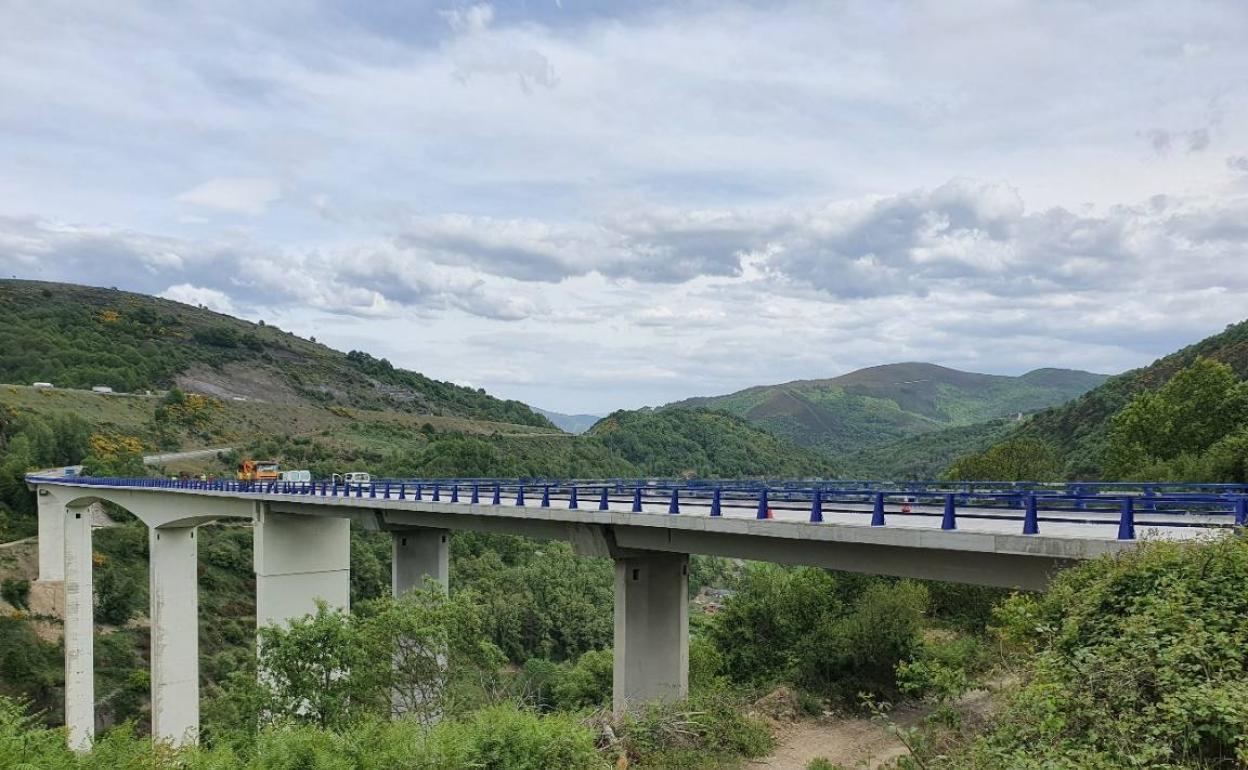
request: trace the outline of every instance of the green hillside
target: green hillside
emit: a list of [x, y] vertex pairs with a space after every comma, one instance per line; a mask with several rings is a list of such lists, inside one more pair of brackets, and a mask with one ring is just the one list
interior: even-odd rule
[[967, 426], [1019, 413], [1032, 412], [1061, 403], [1082, 394], [1105, 381], [1106, 375], [1059, 369], [1039, 369], [1017, 377], [971, 373], [925, 363], [900, 363], [866, 368], [839, 377], [755, 387], [724, 396], [689, 399], [669, 406], [679, 407], [702, 406], [730, 412], [795, 443], [836, 457], [954, 426]]
[[263, 323], [255, 324], [201, 308], [120, 290], [5, 279], [0, 282], [0, 382], [23, 384], [44, 380], [63, 388], [90, 388], [101, 384], [126, 393], [174, 387], [223, 399], [299, 405], [340, 406], [470, 418], [553, 428], [549, 421], [518, 401], [497, 399], [479, 390], [434, 380], [357, 350], [345, 354]]
[[838, 458], [838, 465], [846, 478], [904, 480], [926, 480], [940, 478], [953, 462], [960, 457], [982, 451], [1008, 436], [1022, 424], [1007, 417], [965, 426], [950, 427], [872, 447]]
[[586, 433], [584, 438], [600, 442], [612, 452], [636, 466], [643, 474], [652, 476], [791, 477], [832, 476], [832, 464], [823, 457], [770, 434], [733, 415], [701, 408], [693, 409], [668, 408], [660, 410], [617, 411], [607, 416]]
[[1248, 378], [1248, 320], [1228, 327], [1221, 333], [1207, 338], [1164, 357], [1145, 367], [1129, 371], [1111, 378], [1101, 385], [1067, 404], [1044, 411], [1034, 416], [1019, 432], [1020, 437], [1040, 439], [1051, 444], [1064, 460], [1067, 476], [1094, 479], [1100, 475], [1103, 453], [1107, 444], [1111, 418], [1131, 401], [1134, 395], [1147, 391], [1157, 391], [1180, 370], [1192, 364], [1199, 356], [1225, 363], [1241, 378]]

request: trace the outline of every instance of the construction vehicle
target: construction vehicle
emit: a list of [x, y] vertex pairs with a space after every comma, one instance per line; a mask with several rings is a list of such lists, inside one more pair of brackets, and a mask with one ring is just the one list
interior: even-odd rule
[[255, 482], [270, 482], [279, 480], [279, 465], [277, 461], [271, 460], [257, 460], [246, 458], [238, 465], [236, 476], [237, 480]]

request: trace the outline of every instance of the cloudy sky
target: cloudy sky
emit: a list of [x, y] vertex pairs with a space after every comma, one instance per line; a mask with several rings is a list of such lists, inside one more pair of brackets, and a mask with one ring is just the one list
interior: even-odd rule
[[361, 348], [407, 367], [560, 411], [606, 411], [911, 359], [1000, 374], [1058, 365], [1115, 373], [1248, 317], [1248, 7], [1240, 0], [1209, 2], [919, 1], [614, 3], [597, 0], [294, 2], [113, 3], [0, 0], [0, 275], [131, 288], [266, 321], [345, 349]]

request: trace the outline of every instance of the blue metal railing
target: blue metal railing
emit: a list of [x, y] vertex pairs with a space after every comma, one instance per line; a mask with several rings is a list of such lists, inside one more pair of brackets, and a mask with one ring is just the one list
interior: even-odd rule
[[870, 526], [886, 526], [889, 515], [939, 517], [942, 530], [956, 530], [959, 518], [1017, 520], [1021, 512], [1022, 535], [1038, 535], [1043, 522], [1108, 525], [1116, 520], [1120, 540], [1134, 540], [1137, 514], [1149, 515], [1148, 526], [1173, 527], [1242, 528], [1248, 526], [1248, 486], [1227, 484], [1099, 483], [1056, 484], [1025, 482], [922, 482], [900, 485], [869, 481], [796, 481], [629, 479], [584, 479], [576, 480], [457, 478], [435, 479], [379, 479], [361, 484], [333, 480], [253, 482], [224, 479], [181, 479], [30, 475], [27, 482], [142, 489], [171, 489], [195, 492], [423, 501], [472, 505], [487, 504], [527, 507], [612, 510], [612, 503], [627, 505], [632, 513], [644, 512], [646, 503], [664, 505], [669, 515], [679, 515], [685, 507], [706, 508], [712, 517], [722, 517], [724, 505], [753, 508], [758, 519], [771, 519], [774, 511], [809, 510], [809, 522], [822, 523], [826, 513], [871, 515]]

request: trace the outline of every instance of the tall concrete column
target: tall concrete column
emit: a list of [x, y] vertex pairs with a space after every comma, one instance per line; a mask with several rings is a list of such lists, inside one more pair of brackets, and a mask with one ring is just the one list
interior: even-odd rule
[[68, 746], [75, 751], [84, 751], [90, 748], [94, 738], [93, 602], [91, 517], [85, 507], [66, 509], [63, 515], [63, 553], [65, 601], [64, 636], [65, 664], [65, 721], [68, 732]]
[[150, 550], [151, 692], [152, 734], [155, 739], [179, 746], [197, 743], [199, 727], [199, 693], [197, 551], [196, 527], [153, 529], [149, 533]]
[[678, 700], [688, 694], [688, 556], [683, 554], [652, 553], [615, 559], [615, 596], [613, 708], [618, 713], [645, 702]]
[[64, 544], [66, 509], [47, 488], [40, 488], [37, 493], [38, 529], [38, 553], [39, 581], [52, 582], [65, 580], [65, 548]]
[[349, 519], [278, 513], [262, 510], [256, 522], [254, 536], [254, 563], [256, 576], [257, 626], [273, 625], [314, 613], [317, 601], [322, 600], [332, 607], [347, 609], [350, 601], [350, 524]]
[[441, 529], [414, 528], [393, 531], [392, 568], [392, 594], [397, 597], [410, 590], [422, 587], [427, 579], [433, 580], [446, 592], [449, 587], [449, 531]]

